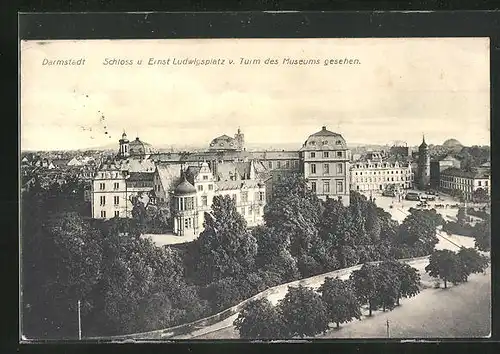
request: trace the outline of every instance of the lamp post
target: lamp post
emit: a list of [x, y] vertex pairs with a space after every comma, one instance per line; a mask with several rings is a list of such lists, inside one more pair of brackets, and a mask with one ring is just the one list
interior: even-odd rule
[[78, 302], [78, 326], [79, 336], [79, 340], [81, 340], [81, 311], [80, 309], [81, 305], [80, 307], [81, 303], [79, 299]]
[[389, 328], [390, 328], [389, 320], [387, 320], [386, 323], [387, 334], [387, 338], [390, 338], [390, 332]]

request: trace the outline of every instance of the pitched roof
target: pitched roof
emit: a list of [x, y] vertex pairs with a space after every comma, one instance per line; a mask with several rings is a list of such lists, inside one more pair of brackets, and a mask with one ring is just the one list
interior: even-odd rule
[[153, 181], [153, 173], [149, 172], [131, 172], [128, 178], [127, 177], [127, 181], [133, 182], [138, 181]]
[[229, 162], [227, 163], [221, 163], [217, 164], [216, 170], [217, 172], [217, 176], [220, 181], [228, 181], [232, 179], [231, 177], [235, 175], [242, 179], [249, 178], [250, 172], [250, 162]]
[[468, 171], [457, 168], [451, 167], [441, 172], [441, 175], [447, 176], [451, 176], [465, 178], [473, 178], [477, 179], [482, 178], [488, 178], [489, 174], [485, 171]]
[[340, 134], [333, 132], [330, 131], [326, 129], [326, 126], [323, 126], [321, 130], [309, 136], [341, 136]]
[[169, 191], [173, 188], [173, 184], [175, 184], [180, 178], [181, 174], [181, 170], [182, 164], [158, 164], [156, 167], [156, 171], [164, 191]]
[[257, 151], [253, 152], [250, 152], [251, 156], [255, 159], [260, 159], [267, 160], [265, 159], [273, 160], [282, 159], [286, 160], [293, 159], [299, 159], [299, 152], [297, 151]]
[[246, 180], [232, 181], [228, 180], [230, 181], [219, 181], [215, 183], [217, 190], [236, 190], [248, 188], [253, 188], [260, 187], [262, 186], [260, 182], [255, 180]]

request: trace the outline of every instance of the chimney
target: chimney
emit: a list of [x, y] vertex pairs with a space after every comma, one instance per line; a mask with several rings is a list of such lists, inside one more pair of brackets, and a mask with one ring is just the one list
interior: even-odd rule
[[326, 131], [326, 126], [322, 126], [322, 131]]

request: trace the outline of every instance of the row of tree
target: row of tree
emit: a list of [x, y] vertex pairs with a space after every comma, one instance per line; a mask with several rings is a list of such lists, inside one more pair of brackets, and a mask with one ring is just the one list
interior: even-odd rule
[[372, 316], [372, 311], [379, 308], [389, 310], [398, 305], [400, 297], [412, 297], [419, 293], [420, 276], [417, 270], [406, 264], [395, 261], [387, 261], [378, 265], [364, 264], [360, 269], [353, 272], [348, 280], [344, 281], [338, 278], [327, 278], [317, 291], [303, 286], [295, 287], [289, 287], [286, 296], [275, 307], [265, 298], [252, 301], [243, 308], [234, 323], [242, 338], [251, 339], [263, 339], [305, 337], [309, 337], [328, 331], [330, 323], [335, 323], [338, 329], [340, 325], [362, 317], [362, 306], [368, 305], [369, 316]]
[[446, 289], [449, 281], [450, 282], [455, 285], [464, 282], [466, 282], [471, 274], [483, 272], [489, 264], [489, 258], [480, 254], [475, 248], [461, 248], [457, 253], [450, 250], [435, 250], [430, 257], [429, 262], [425, 269], [430, 276], [443, 280]]

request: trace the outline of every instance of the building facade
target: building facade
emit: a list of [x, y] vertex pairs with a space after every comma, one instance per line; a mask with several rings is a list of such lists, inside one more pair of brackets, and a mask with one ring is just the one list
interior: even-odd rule
[[324, 200], [328, 197], [342, 200], [343, 205], [349, 205], [350, 181], [350, 152], [344, 139], [340, 134], [329, 131], [324, 125], [322, 130], [309, 136], [303, 145], [299, 152], [300, 156], [301, 171], [306, 179], [311, 190], [317, 194], [320, 199]]
[[102, 164], [100, 169], [96, 172], [92, 181], [91, 192], [91, 209], [92, 217], [98, 219], [107, 219], [115, 217], [131, 217], [134, 204], [134, 198], [140, 198], [146, 206], [149, 203], [150, 193], [153, 189], [153, 184], [154, 164], [149, 160], [139, 160], [128, 159], [124, 160], [107, 161]]
[[179, 182], [172, 191], [161, 191], [161, 195], [173, 195], [171, 203], [174, 216], [174, 234], [181, 236], [197, 236], [203, 229], [205, 214], [211, 212], [214, 196], [229, 196], [235, 203], [237, 211], [243, 216], [249, 227], [257, 226], [263, 222], [264, 207], [266, 203], [266, 191], [265, 184], [259, 180], [252, 162], [242, 164], [246, 166], [235, 163], [227, 163], [218, 165], [215, 174], [206, 161], [199, 166], [183, 166], [180, 171]]
[[442, 190], [449, 192], [456, 191], [461, 191], [463, 194], [466, 200], [471, 201], [474, 199], [474, 193], [479, 189], [483, 189], [489, 196], [491, 189], [491, 177], [489, 172], [483, 170], [467, 171], [457, 168], [449, 168], [441, 172], [440, 186]]
[[383, 160], [367, 160], [369, 161], [356, 162], [351, 165], [350, 176], [352, 190], [363, 192], [384, 191], [388, 189], [395, 189], [399, 190], [412, 188], [414, 177], [412, 168], [410, 163], [397, 161]]
[[450, 155], [448, 155], [443, 158], [438, 158], [430, 162], [430, 184], [431, 188], [435, 188], [436, 189], [440, 187], [440, 178], [441, 172], [449, 168], [458, 168], [459, 170], [461, 164], [459, 160]]

